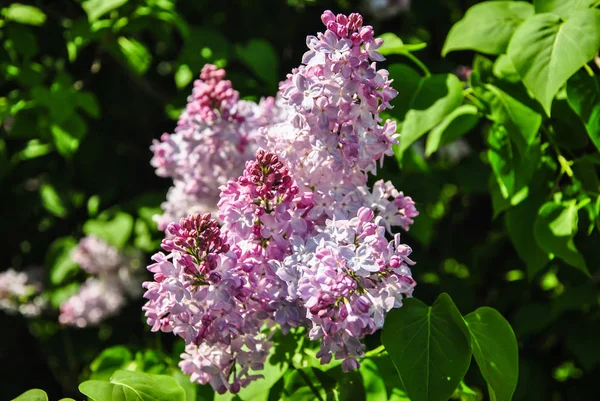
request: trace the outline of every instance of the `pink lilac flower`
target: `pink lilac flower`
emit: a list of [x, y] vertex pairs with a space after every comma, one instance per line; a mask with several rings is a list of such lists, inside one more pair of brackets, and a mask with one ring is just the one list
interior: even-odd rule
[[[390, 242], [386, 237], [395, 225], [407, 230], [418, 213], [413, 200], [382, 179], [369, 188], [368, 173], [375, 174], [384, 157], [392, 154], [392, 145], [398, 142], [395, 122], [381, 119], [380, 113], [392, 107], [390, 102], [397, 94], [387, 71], [375, 66], [385, 58], [377, 51], [382, 44], [359, 14], [337, 15], [327, 10], [321, 17], [327, 31], [307, 38], [308, 50], [301, 65], [281, 83], [277, 101], [269, 99], [260, 123], [245, 131], [240, 127], [236, 112], [240, 106], [237, 93], [223, 81], [224, 73], [206, 66], [175, 133], [154, 144], [156, 173], [174, 178], [175, 185], [168, 200], [181, 200], [181, 206], [165, 207], [170, 219], [190, 206], [211, 204], [200, 199], [216, 199], [218, 221], [209, 214], [193, 214], [167, 226], [161, 252], [155, 254], [149, 269], [155, 279], [144, 283], [146, 303], [143, 309], [153, 331], [173, 332], [187, 343], [179, 367], [195, 381], [212, 386], [217, 392], [236, 392], [259, 377], [271, 345], [270, 336], [278, 328], [284, 333], [295, 327], [306, 327], [310, 340], [321, 341], [318, 356], [322, 363], [341, 358], [344, 372], [360, 367], [357, 359], [365, 354], [361, 339], [381, 328], [390, 309], [401, 307], [403, 298], [411, 295], [416, 284], [411, 275], [411, 248], [401, 243], [399, 233]], [[224, 132], [250, 132], [253, 143], [242, 152], [227, 153], [231, 160], [247, 160], [239, 170], [239, 178], [231, 177], [235, 169], [222, 169], [222, 163], [208, 173], [206, 161], [189, 149], [217, 152], [210, 147], [214, 137], [222, 137]], [[195, 198], [199, 188], [206, 194]]]
[[117, 314], [126, 303], [128, 297], [133, 298], [139, 295], [139, 287], [140, 279], [133, 268], [133, 260], [114, 247], [103, 240], [94, 236], [88, 236], [81, 239], [79, 243], [71, 253], [71, 258], [85, 271], [90, 274], [89, 278], [83, 283], [78, 292], [66, 300], [60, 307], [59, 323], [66, 325], [72, 325], [80, 328], [97, 325], [103, 321]]
[[194, 212], [215, 212], [218, 199], [219, 187], [230, 179], [234, 179], [243, 171], [245, 161], [251, 159], [256, 150], [255, 139], [259, 128], [278, 118], [277, 107], [273, 98], [264, 99], [258, 104], [248, 101], [239, 100], [239, 93], [232, 88], [231, 82], [225, 79], [225, 71], [212, 65], [206, 65], [202, 70], [200, 78], [194, 82], [194, 88], [187, 105], [179, 119], [174, 134], [163, 134], [160, 141], [155, 141], [151, 148], [154, 153], [151, 163], [159, 176], [173, 178], [174, 187], [169, 191], [167, 202], [162, 205], [165, 214], [156, 218], [160, 229], [164, 230], [169, 223]]
[[[383, 121], [379, 115], [383, 110], [391, 108], [390, 101], [398, 94], [391, 86], [387, 70], [376, 68], [376, 62], [385, 59], [376, 51], [382, 44], [381, 39], [375, 39], [372, 26], [364, 26], [360, 14], [336, 15], [328, 11], [323, 14], [322, 19], [327, 28], [326, 32], [306, 38], [309, 51], [303, 56], [303, 65], [294, 70], [281, 85], [279, 94], [283, 100], [282, 106], [291, 118], [264, 128], [264, 138], [258, 138], [259, 146], [267, 151], [272, 151], [284, 159], [298, 184], [300, 192], [311, 192], [315, 205], [309, 217], [322, 225], [326, 218], [354, 215], [361, 206], [373, 207], [368, 199], [376, 195], [369, 195], [367, 172], [375, 173], [384, 156], [392, 154], [392, 145], [397, 143], [396, 125], [392, 120]], [[400, 225], [406, 229], [413, 215], [403, 217], [401, 208], [386, 205], [401, 205], [402, 201], [394, 202], [393, 198], [401, 194], [392, 187], [388, 189], [389, 196], [385, 198], [385, 214], [379, 221], [390, 230], [392, 225]]]
[[124, 263], [124, 259], [117, 249], [113, 247], [104, 241], [94, 236], [88, 236], [81, 239], [77, 246], [73, 248], [71, 255], [71, 259], [78, 264], [82, 269], [91, 274], [107, 273], [115, 270]]
[[12, 268], [0, 273], [0, 309], [10, 314], [18, 313], [27, 317], [34, 317], [39, 315], [46, 305], [46, 301], [43, 297], [39, 296], [42, 286], [41, 277], [42, 269], [35, 267], [31, 267], [23, 271], [16, 271]]
[[69, 298], [67, 301], [60, 306], [59, 323], [66, 325], [72, 325], [81, 328], [98, 324], [110, 317], [115, 315], [121, 308], [125, 302], [125, 298], [118, 282], [115, 277], [110, 277], [102, 279], [92, 277], [83, 283], [78, 293]]

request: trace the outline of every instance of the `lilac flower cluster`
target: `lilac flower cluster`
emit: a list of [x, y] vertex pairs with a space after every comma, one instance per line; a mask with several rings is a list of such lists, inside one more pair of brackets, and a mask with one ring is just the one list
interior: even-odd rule
[[82, 327], [97, 325], [106, 319], [116, 314], [125, 304], [128, 296], [133, 297], [139, 295], [139, 279], [132, 270], [133, 259], [125, 255], [104, 241], [94, 236], [88, 236], [81, 239], [79, 243], [71, 252], [71, 258], [85, 271], [90, 274], [89, 278], [83, 283], [78, 292], [65, 301], [60, 307], [59, 323], [83, 328]]
[[160, 141], [155, 141], [151, 148], [154, 154], [151, 163], [156, 169], [157, 176], [173, 178], [173, 187], [168, 191], [167, 200], [162, 206], [165, 213], [158, 218], [159, 229], [164, 230], [169, 223], [194, 212], [216, 211], [219, 187], [231, 179], [235, 179], [243, 170], [245, 161], [253, 157], [256, 150], [256, 136], [259, 128], [278, 118], [277, 108], [273, 98], [264, 99], [258, 104], [248, 101], [239, 100], [239, 93], [232, 88], [231, 82], [225, 79], [225, 71], [212, 65], [206, 65], [202, 70], [200, 78], [194, 82], [194, 87], [185, 109], [178, 120], [177, 127], [174, 134], [163, 134]]
[[46, 300], [39, 295], [42, 286], [41, 277], [42, 269], [36, 267], [32, 267], [22, 271], [16, 271], [12, 268], [0, 273], [0, 309], [10, 314], [18, 313], [28, 317], [34, 317], [39, 316], [41, 312], [46, 305]]
[[[386, 70], [376, 68], [376, 62], [385, 59], [377, 50], [383, 43], [374, 37], [373, 27], [364, 25], [360, 14], [336, 15], [327, 10], [321, 17], [327, 31], [307, 38], [308, 51], [303, 58], [303, 65], [294, 70], [280, 86], [276, 106], [270, 110], [278, 117], [253, 126], [252, 139], [256, 157], [247, 161], [238, 179], [206, 172], [207, 165], [189, 157], [192, 151], [172, 152], [176, 145], [165, 145], [171, 137], [202, 127], [203, 133], [195, 137], [195, 147], [213, 146], [212, 137], [221, 137], [224, 125], [246, 136], [228, 106], [240, 103], [228, 83], [219, 87], [223, 74], [211, 67], [206, 67], [175, 134], [154, 145], [154, 163], [164, 175], [175, 177], [182, 171], [174, 161], [181, 155], [189, 165], [177, 180], [183, 187], [201, 188], [218, 200], [217, 222], [210, 214], [194, 214], [168, 225], [162, 247], [167, 254], [157, 252], [149, 268], [155, 280], [145, 283], [147, 303], [143, 308], [152, 331], [171, 332], [185, 339], [186, 347], [179, 367], [195, 381], [209, 383], [217, 392], [235, 392], [260, 376], [270, 348], [270, 336], [277, 328], [285, 332], [294, 327], [306, 327], [310, 340], [321, 340], [318, 355], [322, 363], [341, 358], [345, 372], [359, 367], [357, 359], [365, 353], [360, 339], [382, 327], [387, 312], [402, 305], [402, 298], [411, 295], [416, 284], [411, 275], [410, 247], [401, 243], [399, 234], [388, 240], [394, 225], [407, 230], [418, 213], [411, 198], [398, 191], [391, 182], [377, 181], [371, 190], [368, 185], [368, 173], [374, 173], [397, 141], [396, 124], [379, 116], [397, 94]], [[192, 142], [177, 140], [181, 149]], [[220, 194], [209, 188], [219, 183]], [[158, 157], [160, 152], [179, 156]], [[196, 205], [207, 205], [203, 197]], [[248, 153], [234, 155], [242, 160]]]

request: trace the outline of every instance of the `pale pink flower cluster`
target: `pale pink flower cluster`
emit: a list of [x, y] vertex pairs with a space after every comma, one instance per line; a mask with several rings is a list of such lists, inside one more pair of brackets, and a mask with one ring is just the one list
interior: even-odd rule
[[[327, 10], [321, 18], [328, 30], [307, 38], [308, 50], [301, 65], [281, 84], [277, 103], [278, 117], [259, 127], [254, 134], [258, 150], [237, 179], [225, 180], [219, 188], [217, 220], [209, 214], [195, 214], [168, 225], [162, 245], [167, 254], [157, 252], [149, 269], [154, 275], [154, 281], [144, 283], [146, 304], [143, 308], [152, 331], [172, 332], [186, 340], [186, 349], [179, 367], [195, 381], [209, 383], [219, 393], [236, 391], [259, 377], [270, 349], [270, 336], [276, 328], [286, 332], [295, 327], [307, 327], [310, 340], [321, 340], [318, 355], [323, 364], [333, 359], [341, 359], [345, 372], [359, 367], [357, 359], [365, 354], [361, 339], [382, 327], [387, 312], [402, 305], [402, 299], [411, 295], [416, 284], [411, 275], [410, 247], [401, 243], [398, 233], [390, 242], [386, 237], [394, 225], [407, 229], [418, 213], [411, 198], [398, 191], [390, 182], [377, 181], [371, 190], [368, 185], [368, 173], [375, 173], [384, 156], [392, 154], [391, 144], [398, 143], [395, 122], [382, 120], [378, 113], [392, 106], [388, 103], [397, 95], [385, 70], [376, 68], [376, 62], [384, 59], [377, 51], [383, 41], [375, 38], [372, 27], [364, 26], [360, 14], [336, 15]], [[224, 114], [194, 106], [194, 115], [208, 122]]]
[[72, 325], [80, 328], [97, 325], [108, 318], [116, 315], [127, 302], [127, 298], [139, 295], [139, 284], [142, 280], [135, 275], [133, 267], [134, 259], [130, 258], [108, 243], [94, 236], [88, 236], [81, 239], [79, 243], [71, 252], [71, 258], [85, 271], [90, 274], [86, 281], [82, 284], [78, 292], [65, 301], [60, 307], [59, 323], [66, 325]]
[[29, 268], [24, 271], [16, 271], [12, 268], [0, 273], [0, 309], [10, 314], [21, 314], [27, 317], [34, 317], [39, 316], [46, 305], [46, 300], [39, 295], [42, 288], [41, 275], [42, 269], [33, 267]]
[[264, 99], [259, 104], [239, 99], [239, 93], [232, 89], [231, 82], [225, 79], [225, 71], [212, 65], [206, 65], [202, 70], [200, 78], [194, 82], [194, 87], [185, 109], [178, 120], [177, 127], [174, 134], [163, 133], [160, 141], [155, 141], [151, 148], [154, 154], [151, 163], [156, 169], [157, 176], [173, 178], [173, 185], [167, 194], [167, 201], [162, 206], [165, 213], [157, 218], [159, 229], [164, 230], [169, 223], [194, 212], [215, 212], [218, 199], [219, 187], [231, 179], [235, 179], [242, 172], [245, 162], [254, 156], [256, 149], [256, 136], [259, 128], [279, 119], [278, 111], [273, 98]]

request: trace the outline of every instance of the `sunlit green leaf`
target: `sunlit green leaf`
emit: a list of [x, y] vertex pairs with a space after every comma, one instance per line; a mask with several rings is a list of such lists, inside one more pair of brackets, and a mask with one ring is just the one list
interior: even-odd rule
[[489, 148], [487, 152], [489, 161], [497, 183], [500, 190], [500, 195], [511, 205], [517, 205], [527, 197], [529, 193], [529, 184], [541, 160], [541, 155], [539, 146], [532, 146], [528, 153], [524, 156], [518, 153], [506, 129], [503, 125], [495, 124], [491, 129], [488, 136], [488, 140]]
[[576, 71], [593, 58], [600, 47], [600, 10], [594, 9], [577, 10], [565, 21], [556, 15], [548, 13], [535, 15], [524, 22], [515, 32], [509, 44], [507, 52], [525, 85], [542, 105], [549, 116], [550, 114], [552, 101], [557, 92]]
[[555, 255], [588, 275], [589, 273], [585, 260], [575, 246], [573, 239], [577, 232], [578, 220], [577, 200], [571, 200], [563, 203], [547, 202], [540, 209], [534, 227], [534, 231], [536, 239], [541, 247], [547, 252]]
[[118, 8], [127, 3], [127, 0], [87, 0], [82, 3], [83, 10], [84, 9], [88, 16], [88, 20], [91, 22], [96, 20], [109, 12]]
[[169, 376], [163, 375], [155, 375], [138, 372], [119, 370], [113, 374], [109, 381], [89, 380], [84, 382], [79, 385], [79, 391], [94, 401], [185, 401], [185, 392], [179, 385], [176, 380]]
[[460, 50], [473, 50], [483, 53], [495, 55], [504, 53], [511, 37], [516, 28], [526, 19], [534, 13], [533, 5], [523, 1], [494, 1], [480, 3], [469, 8], [462, 19], [454, 25], [448, 34], [442, 52], [444, 56], [451, 51]]
[[40, 188], [40, 193], [42, 204], [47, 211], [58, 217], [64, 218], [67, 214], [67, 209], [62, 198], [59, 194], [57, 190], [50, 184], [43, 184]]
[[193, 78], [193, 74], [191, 70], [188, 65], [184, 64], [183, 64], [181, 65], [180, 65], [175, 74], [175, 82], [178, 88], [182, 88], [186, 86], [191, 82]]
[[72, 114], [66, 121], [59, 125], [54, 124], [50, 126], [50, 128], [56, 148], [63, 156], [68, 158], [72, 156], [77, 150], [81, 141], [87, 133], [87, 125], [83, 119], [76, 114]]
[[426, 43], [412, 44], [405, 44], [398, 36], [393, 33], [384, 33], [379, 37], [385, 41], [378, 50], [378, 52], [385, 56], [395, 54], [403, 54], [423, 49], [426, 47]]
[[27, 391], [19, 396], [13, 399], [12, 401], [48, 401], [48, 397], [46, 393], [46, 392], [43, 391], [38, 389], [33, 389]]
[[62, 284], [79, 270], [78, 266], [71, 258], [70, 254], [73, 248], [77, 245], [77, 241], [72, 236], [57, 238], [50, 246], [46, 254], [45, 264], [49, 269], [49, 274], [50, 282], [54, 285], [58, 285]]
[[419, 138], [438, 124], [461, 104], [463, 98], [462, 89], [462, 84], [455, 75], [448, 75], [440, 74], [423, 78], [419, 83], [416, 93], [412, 94], [410, 109], [407, 113], [400, 129], [401, 134], [398, 152], [401, 154], [413, 144]]
[[33, 140], [28, 141], [24, 149], [21, 150], [19, 154], [21, 160], [28, 160], [40, 157], [45, 155], [53, 151], [53, 147], [50, 144], [44, 143], [36, 139], [31, 139]]
[[505, 54], [501, 54], [495, 61], [493, 67], [493, 72], [496, 77], [502, 79], [512, 82], [520, 82], [520, 77], [513, 64], [509, 56]]
[[137, 74], [140, 75], [144, 74], [148, 69], [152, 60], [152, 56], [144, 44], [132, 38], [127, 38], [122, 36], [117, 39], [118, 46], [125, 59], [126, 62], [129, 68]]
[[386, 318], [382, 336], [382, 341], [397, 369], [408, 395], [412, 401], [447, 401], [463, 378], [470, 364], [471, 356], [470, 335], [462, 317], [450, 297], [445, 293], [440, 295], [431, 308], [415, 298], [406, 299], [402, 307], [391, 311]]
[[542, 118], [540, 114], [536, 112], [495, 86], [488, 84], [484, 86], [486, 91], [480, 95], [488, 104], [490, 109], [488, 116], [490, 120], [503, 125], [509, 133], [512, 140], [522, 157], [528, 155], [529, 149], [535, 139], [542, 122]]
[[432, 129], [427, 138], [425, 153], [427, 157], [437, 151], [439, 147], [453, 142], [474, 128], [479, 120], [477, 107], [470, 105], [461, 105], [447, 116], [441, 123]]
[[473, 353], [482, 374], [487, 383], [491, 401], [510, 401], [516, 388], [518, 377], [518, 347], [515, 335], [510, 325], [502, 315], [494, 309], [487, 307], [482, 307], [464, 317], [471, 335]]
[[90, 379], [97, 380], [109, 380], [115, 371], [124, 368], [125, 365], [132, 360], [133, 356], [127, 347], [123, 346], [113, 346], [102, 351], [102, 353], [91, 362], [90, 367], [91, 372]]
[[534, 0], [534, 4], [536, 13], [552, 13], [566, 19], [577, 10], [591, 7], [597, 0]]
[[8, 20], [17, 22], [23, 24], [33, 25], [38, 26], [44, 24], [46, 17], [45, 13], [38, 8], [30, 5], [26, 5], [19, 3], [12, 3], [9, 7], [2, 9], [2, 15]]
[[91, 219], [86, 222], [83, 227], [84, 232], [88, 235], [94, 235], [119, 248], [123, 248], [131, 235], [134, 224], [134, 220], [132, 216], [126, 213], [119, 211], [113, 213], [103, 213], [96, 219]]

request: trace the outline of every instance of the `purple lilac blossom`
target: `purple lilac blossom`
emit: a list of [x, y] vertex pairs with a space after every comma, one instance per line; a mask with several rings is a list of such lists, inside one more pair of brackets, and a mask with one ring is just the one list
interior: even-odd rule
[[239, 93], [232, 88], [231, 82], [225, 79], [225, 71], [212, 65], [206, 65], [202, 70], [200, 78], [194, 82], [194, 87], [185, 109], [178, 120], [177, 127], [173, 134], [164, 133], [159, 141], [155, 140], [151, 148], [154, 154], [151, 163], [156, 169], [157, 176], [173, 178], [173, 186], [168, 194], [167, 201], [162, 206], [164, 212], [162, 216], [157, 216], [158, 228], [164, 231], [169, 223], [196, 212], [215, 212], [218, 199], [219, 187], [231, 179], [237, 178], [244, 168], [244, 163], [253, 157], [256, 150], [256, 138], [258, 129], [279, 118], [277, 107], [273, 98], [263, 99], [259, 104], [239, 99]]
[[[386, 238], [395, 225], [407, 230], [418, 214], [413, 200], [382, 179], [369, 188], [368, 173], [375, 174], [384, 157], [392, 154], [392, 145], [398, 142], [395, 122], [381, 119], [379, 113], [392, 107], [389, 103], [397, 94], [386, 70], [375, 67], [384, 58], [377, 50], [382, 44], [359, 14], [337, 15], [327, 10], [321, 17], [327, 31], [307, 38], [308, 51], [303, 58], [303, 65], [292, 71], [281, 85], [276, 102], [269, 98], [275, 118], [253, 126], [252, 136], [256, 157], [245, 162], [236, 181], [220, 172], [206, 172], [205, 162], [179, 150], [190, 145], [176, 135], [208, 124], [213, 135], [223, 135], [210, 124], [234, 113], [228, 107], [239, 99], [228, 83], [217, 89], [225, 74], [211, 66], [202, 76], [175, 133], [154, 146], [157, 174], [174, 177], [178, 193], [189, 195], [188, 185], [205, 190], [207, 195], [217, 199], [217, 220], [209, 214], [193, 214], [167, 226], [162, 248], [166, 253], [156, 253], [149, 268], [155, 279], [144, 283], [146, 303], [143, 309], [153, 331], [171, 332], [183, 338], [187, 345], [179, 367], [195, 381], [210, 385], [218, 392], [236, 392], [259, 377], [271, 347], [270, 336], [276, 328], [286, 332], [295, 327], [306, 327], [310, 340], [320, 340], [321, 348], [317, 355], [323, 364], [341, 358], [344, 372], [359, 368], [358, 358], [365, 354], [361, 339], [381, 328], [390, 309], [401, 307], [403, 298], [411, 296], [416, 284], [411, 275], [411, 248], [401, 243], [399, 233], [390, 241]], [[205, 149], [212, 137], [200, 134], [193, 145]], [[185, 207], [210, 204], [191, 198], [181, 204]], [[220, 195], [204, 182], [220, 185]], [[178, 157], [190, 165], [181, 170]], [[190, 176], [180, 172], [195, 171]]]
[[133, 259], [127, 256], [114, 247], [103, 240], [94, 236], [88, 236], [81, 239], [79, 243], [71, 253], [71, 258], [85, 271], [90, 274], [89, 278], [83, 283], [78, 292], [65, 301], [60, 307], [59, 323], [74, 326], [81, 328], [98, 325], [103, 321], [117, 314], [126, 303], [128, 297], [134, 298], [140, 295], [139, 286], [141, 281], [133, 268]]

